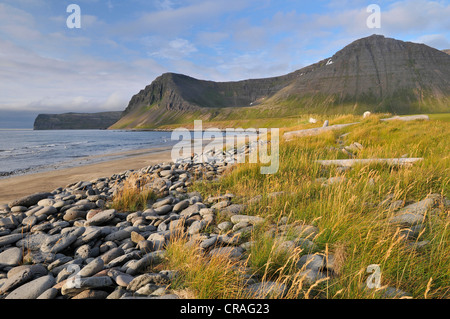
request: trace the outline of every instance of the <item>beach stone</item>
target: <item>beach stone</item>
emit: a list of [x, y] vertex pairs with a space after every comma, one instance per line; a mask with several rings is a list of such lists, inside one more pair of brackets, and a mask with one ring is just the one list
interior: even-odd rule
[[55, 254], [60, 252], [67, 248], [76, 241], [79, 236], [85, 231], [85, 227], [79, 227], [64, 233], [53, 235], [45, 239], [43, 243], [40, 248], [42, 252], [46, 253], [50, 253], [50, 252]]
[[47, 206], [43, 207], [34, 213], [35, 216], [47, 216], [52, 215], [57, 213], [58, 211], [55, 207], [51, 206]]
[[32, 215], [27, 217], [22, 220], [22, 225], [26, 227], [30, 228], [35, 225], [38, 221], [38, 218], [36, 216]]
[[17, 288], [7, 295], [5, 299], [35, 299], [38, 297], [48, 289], [49, 289], [56, 283], [54, 278], [51, 274], [46, 276], [40, 277], [34, 280], [24, 284]]
[[93, 257], [97, 257], [99, 254], [99, 249], [98, 247], [90, 248], [92, 247], [88, 244], [84, 244], [86, 245], [79, 246], [75, 251], [74, 254], [74, 258], [80, 258], [85, 259]]
[[42, 299], [46, 300], [55, 299], [59, 293], [59, 290], [55, 288], [49, 288], [36, 298], [37, 299]]
[[218, 211], [230, 205], [230, 201], [228, 200], [224, 200], [226, 201], [220, 201], [217, 203], [211, 206], [211, 209], [215, 210], [213, 211]]
[[223, 222], [217, 225], [218, 229], [222, 231], [223, 232], [225, 232], [231, 230], [233, 227], [233, 223], [229, 221], [224, 221], [226, 222]]
[[20, 264], [22, 260], [23, 255], [21, 249], [17, 247], [13, 247], [6, 250], [0, 253], [0, 265], [12, 266], [16, 266]]
[[319, 280], [327, 278], [326, 277], [326, 275], [319, 270], [317, 269], [307, 269], [303, 271], [301, 271], [298, 275], [301, 279], [302, 277], [303, 282], [308, 285], [312, 285]]
[[221, 256], [226, 258], [237, 259], [241, 259], [243, 256], [244, 250], [240, 247], [218, 247], [220, 248], [215, 248], [211, 250], [209, 254], [211, 257], [216, 256]]
[[114, 219], [117, 213], [115, 209], [112, 209], [104, 211], [98, 213], [91, 217], [92, 218], [87, 219], [86, 226], [94, 226], [103, 225]]
[[136, 291], [140, 289], [142, 287], [148, 284], [161, 285], [169, 284], [170, 283], [170, 279], [166, 275], [159, 273], [147, 273], [138, 276], [133, 279], [130, 283], [127, 288], [129, 290]]
[[169, 205], [165, 205], [155, 208], [154, 207], [154, 211], [159, 215], [165, 215], [169, 213], [172, 209], [172, 205], [168, 204]]
[[283, 298], [288, 290], [286, 285], [282, 283], [279, 283], [271, 281], [266, 281], [268, 282], [264, 282], [256, 283], [252, 284], [247, 287], [248, 291], [251, 293], [253, 298], [261, 299], [274, 298]]
[[227, 217], [231, 217], [234, 215], [238, 215], [245, 211], [246, 206], [241, 204], [232, 204], [220, 210], [220, 214], [222, 214]]
[[50, 236], [44, 233], [30, 233], [32, 234], [27, 234], [26, 237], [16, 242], [16, 246], [22, 249], [29, 250], [39, 250], [44, 241]]
[[9, 216], [11, 217], [0, 218], [0, 227], [6, 228], [8, 229], [12, 229], [16, 228], [18, 224], [11, 218], [13, 216]]
[[200, 221], [195, 221], [188, 229], [188, 234], [192, 235], [200, 233], [207, 225], [207, 224], [208, 223], [203, 220], [198, 220]]
[[105, 229], [101, 227], [93, 226], [87, 226], [89, 227], [85, 227], [85, 230], [82, 235], [77, 238], [73, 245], [74, 247], [78, 247], [91, 242], [101, 237], [105, 234]]
[[174, 205], [172, 211], [176, 213], [177, 213], [183, 210], [188, 207], [189, 207], [189, 200], [184, 200]]
[[11, 209], [12, 214], [13, 213], [18, 213], [25, 212], [29, 209], [27, 207], [23, 206], [15, 206], [11, 207]]
[[109, 293], [105, 291], [101, 290], [99, 290], [87, 289], [72, 297], [71, 299], [93, 299], [97, 300], [101, 299], [105, 299], [108, 297]]
[[89, 277], [94, 275], [104, 269], [104, 266], [105, 264], [102, 258], [96, 258], [88, 264], [78, 272], [78, 275], [82, 277]]
[[235, 215], [231, 216], [231, 222], [235, 224], [237, 224], [241, 222], [250, 223], [248, 224], [256, 225], [264, 222], [265, 220], [264, 218], [256, 216], [240, 215]]
[[147, 267], [154, 264], [160, 263], [164, 257], [166, 253], [166, 251], [160, 250], [158, 251], [151, 252], [145, 255], [140, 259], [132, 263], [130, 263], [126, 271], [126, 273], [130, 275], [134, 275], [142, 270]]
[[103, 260], [104, 264], [107, 264], [117, 258], [125, 254], [124, 250], [122, 248], [118, 247], [114, 248], [113, 248], [106, 252], [102, 255], [99, 257]]
[[144, 241], [145, 239], [146, 238], [137, 232], [133, 231], [131, 233], [131, 240], [132, 242], [137, 244], [141, 241]]
[[[8, 277], [7, 279], [0, 288], [0, 293], [4, 293], [16, 288], [16, 287], [20, 286], [33, 278], [33, 272], [31, 271], [31, 267], [25, 267], [27, 268], [22, 268], [18, 271], [11, 275], [10, 276], [8, 272]], [[18, 268], [20, 267], [15, 267]]]
[[37, 204], [39, 206], [53, 206], [55, 204], [55, 200], [50, 198], [48, 198], [40, 200]]
[[52, 194], [47, 192], [42, 192], [23, 197], [19, 199], [13, 201], [9, 203], [9, 207], [19, 206], [23, 206], [28, 207], [35, 205], [41, 200], [52, 196]]
[[85, 211], [72, 210], [68, 210], [64, 215], [63, 219], [66, 221], [73, 221], [79, 219], [85, 219], [86, 217], [87, 212]]
[[186, 208], [179, 213], [179, 215], [184, 217], [188, 218], [199, 213], [202, 208], [206, 208], [206, 207], [203, 203], [199, 202], [197, 202], [192, 205]]
[[116, 277], [115, 278], [116, 283], [118, 286], [126, 288], [129, 284], [133, 281], [134, 277], [130, 275], [126, 274], [121, 274]]
[[74, 296], [85, 290], [93, 289], [97, 289], [109, 287], [113, 285], [113, 282], [111, 278], [107, 276], [103, 276], [82, 278], [76, 278], [76, 276], [71, 278], [65, 282], [61, 289], [61, 294], [64, 296], [68, 295], [70, 296]]
[[411, 213], [407, 212], [407, 213], [400, 214], [391, 218], [389, 221], [390, 224], [402, 225], [407, 226], [411, 226], [418, 225], [423, 223], [425, 219], [425, 216], [419, 213]]
[[297, 263], [297, 267], [300, 269], [304, 268], [307, 269], [320, 270], [325, 267], [325, 259], [323, 255], [315, 254], [309, 254], [302, 256]]

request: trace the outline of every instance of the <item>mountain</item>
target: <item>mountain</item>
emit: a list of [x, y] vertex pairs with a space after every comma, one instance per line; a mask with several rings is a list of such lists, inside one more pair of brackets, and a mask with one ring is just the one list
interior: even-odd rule
[[192, 122], [195, 118], [207, 121], [222, 121], [245, 118], [280, 117], [316, 113], [350, 113], [361, 114], [366, 111], [400, 114], [450, 112], [450, 55], [422, 44], [406, 42], [378, 35], [374, 35], [353, 42], [331, 57], [286, 75], [276, 77], [232, 82], [216, 82], [195, 79], [185, 75], [170, 73], [163, 74], [131, 99], [121, 118], [112, 128], [154, 128], [166, 125], [173, 125]]
[[34, 124], [34, 130], [58, 130], [81, 129], [106, 129], [115, 123], [120, 119], [122, 112], [101, 112], [99, 113], [75, 113], [53, 114], [39, 114], [36, 118]]
[[450, 55], [450, 49], [446, 49], [448, 50], [441, 50], [444, 52]]

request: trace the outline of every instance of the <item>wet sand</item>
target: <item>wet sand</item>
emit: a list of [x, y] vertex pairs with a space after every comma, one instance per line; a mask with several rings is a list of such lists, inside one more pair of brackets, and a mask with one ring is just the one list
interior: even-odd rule
[[7, 204], [11, 201], [29, 195], [39, 192], [50, 192], [59, 187], [64, 187], [69, 184], [79, 181], [88, 181], [102, 177], [108, 177], [116, 173], [120, 173], [127, 170], [135, 170], [152, 165], [165, 162], [171, 162], [171, 148], [162, 148], [141, 150], [112, 154], [102, 156], [107, 160], [100, 163], [84, 165], [70, 168], [58, 169], [50, 171], [30, 174], [0, 179], [0, 204]]

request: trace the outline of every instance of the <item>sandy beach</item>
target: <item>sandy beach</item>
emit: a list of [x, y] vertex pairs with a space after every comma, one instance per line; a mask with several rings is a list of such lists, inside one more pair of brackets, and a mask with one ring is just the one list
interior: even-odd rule
[[0, 179], [0, 204], [7, 204], [12, 200], [16, 199], [39, 192], [50, 192], [59, 187], [64, 187], [71, 183], [79, 181], [89, 181], [101, 177], [108, 177], [114, 174], [133, 169], [139, 169], [151, 165], [171, 161], [171, 148], [168, 147], [164, 148], [148, 149], [112, 154], [108, 154], [104, 156], [107, 160], [100, 163], [85, 165], [69, 168], [55, 170]]

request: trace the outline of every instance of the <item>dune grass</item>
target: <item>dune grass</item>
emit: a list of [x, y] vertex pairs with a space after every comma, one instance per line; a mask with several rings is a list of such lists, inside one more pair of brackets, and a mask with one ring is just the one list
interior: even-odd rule
[[[288, 289], [282, 298], [385, 298], [384, 290], [367, 290], [368, 265], [380, 265], [382, 288], [391, 287], [407, 292], [414, 298], [434, 298], [445, 299], [450, 297], [450, 213], [447, 204], [441, 201], [428, 214], [416, 240], [406, 240], [401, 235], [402, 229], [391, 225], [388, 220], [397, 213], [386, 204], [387, 200], [400, 201], [403, 205], [422, 200], [432, 193], [450, 198], [450, 159], [449, 154], [450, 126], [445, 122], [436, 120], [405, 122], [398, 121], [386, 122], [378, 121], [386, 115], [378, 114], [364, 120], [353, 115], [330, 116], [330, 124], [362, 122], [356, 125], [317, 136], [297, 138], [280, 142], [280, 166], [277, 174], [261, 175], [259, 164], [242, 164], [237, 166], [216, 182], [195, 182], [190, 190], [200, 192], [204, 198], [229, 192], [238, 195], [236, 201], [244, 201], [261, 194], [262, 200], [247, 207], [246, 214], [265, 217], [265, 223], [254, 228], [247, 238], [253, 243], [244, 260], [236, 261], [226, 258], [207, 256], [195, 245], [187, 245], [186, 238], [176, 238], [167, 247], [167, 257], [163, 267], [179, 270], [180, 275], [170, 288], [183, 292], [194, 298], [245, 298], [254, 296], [245, 288], [250, 277], [255, 276], [261, 281], [282, 284]], [[392, 167], [381, 164], [358, 165], [349, 170], [342, 170], [336, 167], [321, 167], [315, 160], [349, 158], [339, 149], [354, 142], [360, 143], [365, 147], [355, 154], [355, 158], [380, 158], [421, 157], [425, 160], [406, 167]], [[313, 251], [299, 248], [292, 250], [280, 249], [280, 242], [271, 235], [282, 218], [289, 224], [305, 224], [317, 227], [318, 233], [311, 239], [315, 245]], [[309, 287], [296, 263], [303, 254], [318, 252], [335, 258], [334, 274]], [[114, 205], [121, 210], [141, 209], [151, 195], [135, 190], [117, 196]], [[284, 132], [321, 126], [309, 123], [304, 117], [301, 124], [280, 130], [280, 137]], [[323, 181], [337, 176], [342, 180], [324, 187]], [[267, 196], [274, 192], [284, 192], [279, 197]], [[218, 215], [215, 222], [224, 221], [223, 217]], [[428, 244], [418, 248], [413, 246], [424, 242]], [[326, 118], [317, 116], [320, 122]]]
[[[382, 273], [382, 285], [398, 288], [409, 293], [415, 298], [450, 298], [450, 251], [449, 212], [442, 203], [427, 216], [425, 226], [415, 242], [428, 241], [427, 245], [420, 249], [412, 249], [413, 242], [407, 242], [399, 234], [400, 229], [390, 226], [387, 220], [396, 213], [380, 204], [389, 196], [406, 204], [424, 199], [429, 194], [436, 193], [449, 197], [450, 165], [449, 151], [450, 129], [445, 123], [431, 121], [399, 122], [381, 122], [375, 117], [338, 132], [330, 132], [315, 137], [299, 138], [289, 142], [282, 142], [280, 146], [280, 169], [275, 175], [260, 175], [258, 164], [244, 164], [237, 167], [229, 174], [216, 183], [197, 183], [195, 189], [206, 195], [225, 193], [246, 194], [246, 199], [262, 194], [264, 199], [257, 205], [251, 205], [245, 213], [262, 216], [273, 222], [284, 216], [291, 222], [300, 221], [316, 226], [320, 231], [314, 241], [319, 249], [339, 256], [339, 276], [321, 283], [318, 287], [322, 297], [331, 298], [378, 298], [384, 296], [369, 292], [364, 287], [368, 276], [367, 267], [372, 264], [380, 265]], [[305, 296], [305, 290], [293, 285], [299, 270], [290, 266], [290, 256], [277, 253], [273, 242], [263, 236], [267, 230], [263, 227], [252, 234], [252, 239], [259, 244], [257, 252], [249, 255], [248, 264], [254, 272], [273, 280], [282, 280], [289, 283], [290, 291], [297, 290], [293, 297]], [[344, 158], [342, 152], [336, 149], [339, 138], [347, 145], [359, 141], [365, 148], [357, 154], [356, 158], [424, 157], [423, 161], [409, 167], [395, 168], [384, 165], [361, 165], [343, 173], [336, 168], [322, 168], [315, 160]], [[343, 182], [323, 187], [320, 181], [333, 176], [343, 176]], [[283, 191], [285, 195], [269, 199], [267, 193]], [[351, 122], [353, 116], [336, 119]], [[339, 137], [345, 133], [350, 133], [344, 137]]]

